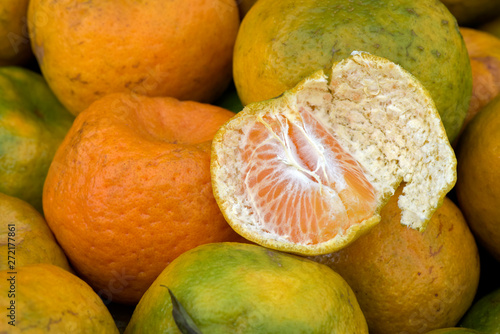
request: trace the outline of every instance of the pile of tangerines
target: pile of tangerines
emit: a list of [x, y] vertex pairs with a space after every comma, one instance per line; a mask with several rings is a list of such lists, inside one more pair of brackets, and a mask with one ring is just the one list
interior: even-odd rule
[[[6, 0], [0, 6], [0, 248], [2, 252], [0, 291], [0, 333], [17, 333], [29, 328], [52, 333], [282, 333], [497, 333], [500, 329], [500, 281], [495, 276], [500, 264], [500, 21], [498, 1], [432, 1], [386, 0], [376, 4], [337, 0], [280, 1], [190, 0], [159, 1]], [[412, 101], [422, 110], [407, 110], [408, 121], [398, 123], [389, 115], [380, 124], [391, 125], [380, 142], [374, 125], [381, 111], [367, 108], [377, 102], [385, 115]], [[422, 133], [432, 133], [419, 144], [402, 144], [394, 129], [417, 140]], [[397, 171], [389, 183], [380, 176], [390, 162]], [[393, 157], [394, 145], [413, 156]], [[399, 72], [410, 83], [402, 88], [397, 84]], [[347, 111], [335, 119], [330, 106]], [[376, 144], [384, 161], [372, 159]], [[422, 152], [422, 158], [410, 167], [407, 162]], [[344, 64], [341, 73], [334, 77], [337, 64]], [[368, 122], [355, 112], [364, 108]], [[362, 80], [348, 80], [362, 72]]]

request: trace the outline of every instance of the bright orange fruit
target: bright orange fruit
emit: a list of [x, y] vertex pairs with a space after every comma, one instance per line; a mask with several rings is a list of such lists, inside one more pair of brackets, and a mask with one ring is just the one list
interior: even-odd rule
[[101, 98], [79, 115], [58, 150], [50, 167], [44, 188], [43, 205], [48, 224], [76, 270], [103, 298], [130, 303], [136, 303], [156, 277], [174, 258], [193, 247], [210, 242], [242, 240], [225, 221], [213, 196], [210, 175], [210, 158], [211, 140], [218, 128], [235, 114], [227, 110], [198, 102], [181, 102], [173, 98], [156, 98], [120, 93]]
[[320, 254], [342, 248], [380, 221], [379, 212], [401, 182], [407, 183], [399, 204], [403, 211], [402, 223], [417, 229], [424, 229], [433, 212], [440, 206], [445, 195], [456, 182], [456, 160], [433, 102], [428, 93], [413, 76], [389, 60], [365, 53], [356, 53], [348, 58], [334, 65], [329, 80], [322, 70], [312, 74], [293, 89], [274, 99], [250, 104], [221, 128], [214, 137], [211, 170], [215, 197], [229, 224], [245, 238], [271, 248], [303, 254]]
[[222, 94], [231, 81], [233, 48], [240, 22], [236, 0], [202, 0], [99, 1], [77, 0], [67, 1], [33, 0], [29, 2], [28, 19], [29, 35], [33, 51], [48, 84], [65, 107], [76, 116], [93, 102], [109, 93], [130, 92], [150, 96], [170, 96], [182, 100], [191, 100], [203, 102], [212, 102]]

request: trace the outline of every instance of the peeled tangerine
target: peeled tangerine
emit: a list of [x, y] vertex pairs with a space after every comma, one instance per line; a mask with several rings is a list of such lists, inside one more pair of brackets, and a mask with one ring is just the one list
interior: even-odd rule
[[401, 183], [406, 183], [398, 204], [402, 212], [401, 223], [417, 230], [424, 230], [427, 223], [456, 181], [456, 159], [433, 101], [429, 94], [416, 78], [396, 64], [386, 59], [363, 52], [354, 52], [347, 58], [334, 64], [329, 76], [322, 70], [312, 74], [292, 89], [277, 98], [250, 104], [219, 129], [213, 140], [211, 168], [213, 189], [218, 204], [226, 219], [233, 229], [247, 239], [269, 248], [306, 255], [318, 255], [332, 252], [343, 248], [380, 221], [379, 212]]

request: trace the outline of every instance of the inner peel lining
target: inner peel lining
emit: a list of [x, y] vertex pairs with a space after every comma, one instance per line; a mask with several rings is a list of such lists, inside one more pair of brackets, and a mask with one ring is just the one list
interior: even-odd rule
[[411, 80], [410, 75], [391, 62], [373, 63], [364, 61], [361, 55], [348, 59], [335, 66], [331, 74], [328, 89], [332, 95], [331, 107], [324, 108], [322, 120], [347, 151], [351, 153], [367, 172], [367, 177], [383, 197], [391, 196], [401, 181], [406, 182], [403, 194], [399, 199], [398, 205], [402, 211], [401, 223], [416, 228], [424, 227], [454, 182], [455, 176], [456, 161], [437, 112], [431, 99], [419, 85]]

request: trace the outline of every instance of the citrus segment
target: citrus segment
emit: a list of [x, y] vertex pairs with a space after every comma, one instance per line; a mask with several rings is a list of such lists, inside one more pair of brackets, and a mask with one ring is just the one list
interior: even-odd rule
[[366, 53], [357, 52], [333, 66], [329, 81], [324, 71], [318, 71], [278, 98], [250, 104], [218, 130], [213, 140], [211, 169], [214, 192], [218, 204], [230, 225], [245, 238], [271, 248], [303, 254], [320, 254], [342, 248], [379, 221], [379, 211], [401, 182], [406, 182], [405, 192], [398, 203], [403, 211], [401, 222], [416, 229], [424, 229], [428, 221], [456, 180], [456, 160], [435, 106], [428, 93], [413, 76], [389, 60]]
[[[337, 232], [343, 233], [356, 222], [370, 217], [376, 206], [373, 189], [366, 179], [359, 165], [352, 158], [311, 114], [302, 108], [299, 112], [300, 117], [295, 120], [291, 119], [294, 115], [279, 114], [263, 115], [249, 131], [246, 145], [242, 149], [241, 154], [244, 165], [242, 172], [246, 179], [242, 185], [249, 195], [252, 209], [264, 223], [263, 229], [267, 232], [288, 236], [289, 240], [306, 244], [317, 244], [333, 238]], [[364, 185], [357, 187], [358, 181]]]

